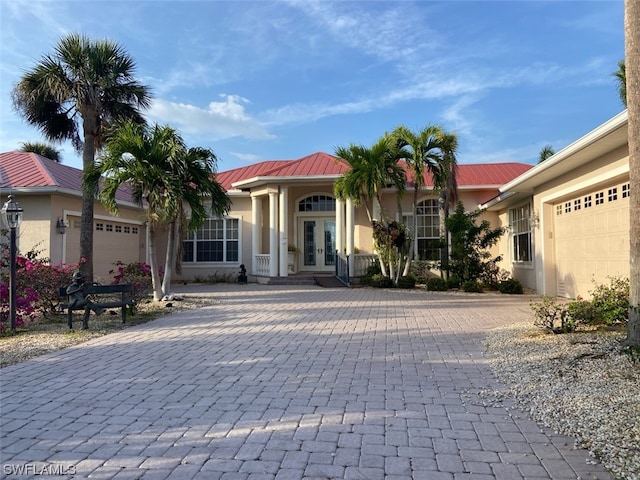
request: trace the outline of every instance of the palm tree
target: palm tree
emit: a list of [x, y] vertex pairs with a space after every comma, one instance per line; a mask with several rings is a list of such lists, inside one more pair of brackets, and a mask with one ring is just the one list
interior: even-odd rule
[[50, 145], [46, 143], [40, 142], [25, 142], [21, 144], [20, 151], [25, 152], [30, 152], [35, 153], [39, 155], [59, 163], [61, 162], [61, 152], [57, 149]]
[[546, 145], [540, 150], [539, 155], [538, 163], [541, 163], [549, 158], [555, 154], [555, 151], [552, 145]]
[[[382, 201], [383, 190], [389, 187], [394, 187], [397, 196], [402, 196], [406, 187], [406, 175], [404, 169], [397, 163], [409, 153], [398, 147], [396, 139], [389, 135], [385, 135], [370, 148], [352, 144], [348, 148], [338, 147], [335, 151], [335, 155], [346, 161], [350, 165], [350, 170], [337, 180], [333, 190], [338, 199], [351, 198], [356, 206], [361, 205], [365, 207], [370, 224], [373, 226], [377, 223], [372, 214], [369, 203], [378, 205], [381, 215], [380, 222], [386, 229], [390, 223], [390, 219]], [[390, 259], [380, 257], [380, 262], [383, 275], [393, 277], [393, 268], [387, 275], [386, 262]]]
[[449, 215], [450, 208], [456, 205], [458, 201], [457, 180], [457, 161], [456, 154], [458, 146], [458, 141], [456, 133], [448, 133], [442, 132], [439, 137], [439, 141], [442, 154], [438, 162], [432, 167], [432, 171], [434, 184], [434, 192], [438, 194], [439, 198], [439, 229], [441, 248], [441, 273], [443, 276], [448, 264], [449, 256], [449, 237], [446, 226]]
[[[173, 268], [175, 263], [176, 272], [180, 274], [181, 266], [181, 255], [175, 255], [177, 245], [181, 245], [187, 231], [199, 228], [210, 215], [222, 216], [228, 213], [231, 203], [227, 194], [215, 178], [217, 157], [210, 149], [196, 147], [183, 150], [173, 165], [173, 171], [167, 173], [174, 178], [172, 196], [174, 200], [174, 206], [168, 218], [169, 231], [162, 288], [164, 295], [169, 295]], [[185, 210], [184, 206], [188, 206], [189, 214], [188, 219]], [[210, 202], [210, 208], [206, 209], [205, 202]]]
[[[61, 38], [52, 55], [46, 55], [35, 67], [24, 74], [13, 90], [13, 104], [17, 111], [31, 124], [39, 128], [48, 140], [59, 141], [71, 140], [78, 151], [82, 151], [83, 169], [87, 172], [94, 166], [96, 153], [103, 145], [105, 129], [119, 118], [129, 118], [142, 123], [143, 119], [138, 109], [149, 107], [150, 97], [148, 89], [134, 80], [133, 73], [135, 65], [131, 57], [116, 43], [106, 40], [94, 41], [82, 35], [71, 34]], [[93, 278], [93, 209], [96, 186], [84, 181], [83, 192], [80, 243], [80, 265], [89, 280]]]
[[625, 58], [628, 76], [626, 74], [628, 120], [629, 165], [630, 177], [630, 188], [634, 193], [630, 198], [630, 295], [629, 299], [630, 305], [626, 345], [638, 348], [640, 344], [640, 224], [637, 220], [640, 216], [640, 152], [640, 3], [636, 0], [625, 0]]
[[626, 108], [627, 106], [627, 94], [626, 71], [625, 60], [619, 60], [618, 63], [618, 70], [612, 74], [616, 79], [619, 96], [621, 101]]
[[[169, 293], [175, 250], [176, 239], [181, 236], [176, 227], [185, 216], [185, 203], [190, 211], [187, 228], [192, 229], [199, 228], [210, 213], [222, 215], [228, 211], [230, 204], [229, 198], [215, 179], [215, 156], [211, 150], [199, 148], [187, 149], [181, 136], [171, 127], [155, 125], [151, 128], [131, 121], [126, 121], [116, 127], [110, 134], [105, 146], [105, 151], [93, 173], [94, 176], [105, 175], [104, 184], [99, 198], [109, 211], [117, 213], [118, 207], [115, 198], [118, 188], [125, 183], [131, 186], [134, 200], [138, 205], [147, 207], [147, 219], [149, 231], [149, 258], [151, 268], [154, 300], [159, 300]], [[161, 284], [159, 273], [156, 248], [158, 231], [161, 225], [168, 225], [168, 244], [164, 278]], [[207, 209], [205, 204], [211, 200], [211, 207]]]
[[408, 257], [403, 274], [408, 275], [411, 260], [418, 257], [417, 237], [418, 225], [417, 205], [419, 191], [424, 187], [425, 173], [432, 173], [435, 165], [441, 163], [442, 153], [440, 142], [443, 134], [441, 126], [428, 125], [416, 134], [404, 126], [399, 126], [394, 130], [393, 135], [401, 148], [409, 147], [409, 154], [406, 158], [407, 167], [413, 178], [413, 193], [412, 204], [413, 224], [411, 228], [412, 233]]

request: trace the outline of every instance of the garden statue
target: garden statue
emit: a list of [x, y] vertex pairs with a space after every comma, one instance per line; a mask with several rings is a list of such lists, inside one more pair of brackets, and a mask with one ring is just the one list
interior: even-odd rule
[[86, 275], [79, 271], [73, 275], [71, 284], [67, 287], [66, 292], [69, 297], [69, 302], [68, 309], [79, 309], [85, 306], [85, 315], [88, 315], [88, 310], [93, 310], [96, 315], [100, 315], [104, 312], [104, 308], [102, 308], [93, 303], [86, 293], [85, 289]]
[[247, 280], [246, 269], [244, 264], [240, 264], [240, 272], [238, 276], [237, 283], [240, 284], [247, 284]]

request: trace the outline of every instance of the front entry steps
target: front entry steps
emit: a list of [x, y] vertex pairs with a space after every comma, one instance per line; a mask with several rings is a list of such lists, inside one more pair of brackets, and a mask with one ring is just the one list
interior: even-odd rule
[[269, 278], [266, 284], [273, 285], [318, 285], [326, 288], [347, 287], [343, 283], [336, 278], [334, 274], [303, 273], [299, 273], [295, 274], [291, 274], [286, 277], [273, 277]]

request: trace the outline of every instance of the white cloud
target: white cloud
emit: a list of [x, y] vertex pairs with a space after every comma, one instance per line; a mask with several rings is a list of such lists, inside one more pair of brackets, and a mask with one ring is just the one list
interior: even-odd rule
[[234, 152], [230, 152], [230, 154], [248, 164], [250, 164], [258, 162], [264, 159], [259, 155], [246, 153]]
[[173, 126], [186, 136], [191, 136], [197, 139], [211, 141], [235, 137], [242, 137], [254, 140], [274, 139], [274, 135], [270, 134], [265, 127], [246, 113], [244, 105], [250, 102], [246, 99], [235, 95], [221, 95], [225, 100], [221, 102], [210, 102], [206, 109], [194, 105], [182, 103], [176, 103], [160, 99], [154, 101], [148, 112], [148, 116], [152, 121], [162, 124], [168, 124]]

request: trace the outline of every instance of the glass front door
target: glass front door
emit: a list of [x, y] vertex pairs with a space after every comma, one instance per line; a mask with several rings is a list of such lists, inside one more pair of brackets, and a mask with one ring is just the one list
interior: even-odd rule
[[303, 249], [302, 253], [304, 270], [325, 271], [329, 271], [333, 270], [335, 263], [335, 252], [336, 248], [335, 243], [335, 220], [331, 219], [305, 219], [301, 221], [301, 234], [303, 238]]

